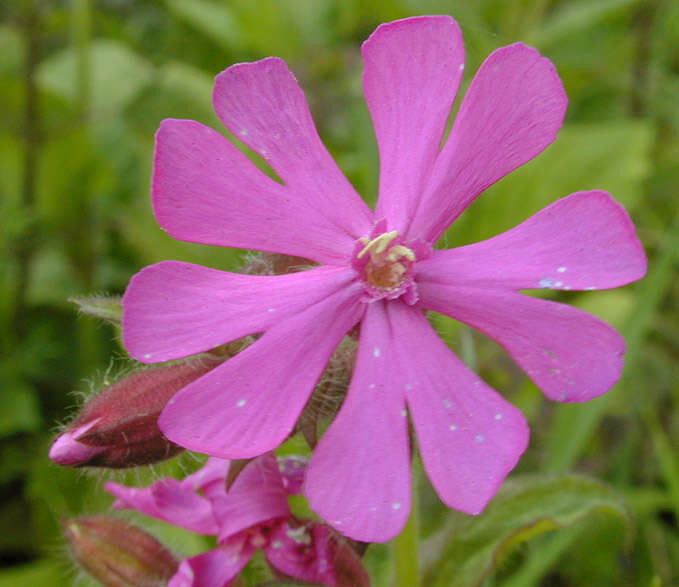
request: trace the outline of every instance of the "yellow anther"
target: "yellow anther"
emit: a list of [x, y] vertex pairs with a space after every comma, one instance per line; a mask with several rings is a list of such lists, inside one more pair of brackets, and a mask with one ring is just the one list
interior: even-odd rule
[[385, 260], [389, 262], [394, 262], [398, 260], [402, 257], [404, 257], [410, 261], [414, 262], [416, 258], [414, 252], [406, 246], [400, 245], [396, 245], [390, 248]]
[[357, 258], [362, 258], [366, 253], [371, 252], [371, 254], [379, 254], [385, 251], [387, 247], [398, 235], [398, 231], [393, 231], [381, 234], [370, 241], [369, 242], [365, 236], [358, 240], [363, 243], [366, 243], [364, 248], [358, 253]]

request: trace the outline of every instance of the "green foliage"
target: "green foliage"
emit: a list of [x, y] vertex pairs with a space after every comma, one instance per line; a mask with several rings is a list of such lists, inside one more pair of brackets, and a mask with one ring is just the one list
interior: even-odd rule
[[[602, 586], [670, 585], [679, 583], [679, 417], [679, 198], [679, 4], [673, 0], [478, 0], [322, 0], [155, 0], [55, 3], [11, 0], [0, 7], [0, 219], [0, 322], [3, 332], [0, 357], [0, 495], [0, 585], [72, 585], [75, 574], [60, 549], [59, 517], [105, 512], [112, 501], [102, 490], [102, 478], [58, 468], [45, 458], [58, 423], [67, 421], [76, 402], [73, 393], [89, 393], [105, 376], [128, 365], [115, 326], [121, 314], [117, 301], [130, 277], [144, 265], [173, 258], [234, 271], [242, 263], [242, 252], [177, 242], [157, 227], [148, 198], [154, 133], [163, 117], [194, 118], [225, 133], [211, 107], [212, 78], [229, 64], [276, 55], [286, 58], [307, 93], [321, 136], [345, 173], [367, 201], [374, 202], [378, 188], [378, 158], [369, 116], [361, 94], [359, 44], [379, 22], [416, 14], [450, 13], [460, 21], [466, 44], [468, 73], [461, 94], [475, 69], [492, 49], [518, 40], [536, 46], [556, 64], [570, 101], [567, 122], [553, 146], [485, 192], [444, 236], [448, 246], [473, 242], [507, 230], [544, 206], [575, 190], [606, 189], [631, 211], [650, 259], [648, 278], [635, 286], [608, 292], [546, 294], [601, 316], [622, 331], [627, 343], [626, 370], [621, 381], [607, 396], [581, 406], [548, 403], [494, 343], [447, 318], [433, 319], [452, 349], [525, 412], [532, 430], [532, 443], [513, 477], [481, 517], [467, 517], [444, 508], [424, 481], [420, 485], [420, 536], [414, 523], [407, 544], [419, 546], [425, 584], [529, 587], [533, 585]], [[155, 533], [182, 557], [211, 548], [207, 539], [134, 514], [131, 519]], [[373, 544], [365, 556], [376, 587], [393, 586], [394, 548]], [[149, 471], [118, 474], [115, 479], [142, 485], [161, 473], [179, 477], [198, 464], [188, 456]], [[251, 585], [271, 580], [260, 559], [246, 570]], [[299, 516], [312, 515], [301, 497], [292, 505]], [[303, 453], [299, 439], [287, 443], [282, 452]], [[584, 470], [599, 481], [578, 475], [552, 475]], [[76, 297], [82, 315], [68, 300]]]
[[[103, 119], [114, 116], [127, 106], [150, 81], [152, 70], [149, 64], [123, 43], [102, 39], [91, 44], [89, 56], [92, 76], [90, 81], [91, 87], [91, 96], [87, 106], [95, 118]], [[77, 86], [73, 82], [77, 75], [77, 55], [74, 49], [67, 48], [44, 61], [41, 65], [38, 75], [39, 81], [43, 88], [71, 102], [77, 102], [80, 97]]]
[[440, 587], [469, 587], [480, 585], [485, 577], [494, 569], [504, 565], [508, 557], [519, 545], [534, 539], [541, 534], [561, 528], [566, 528], [599, 511], [619, 517], [629, 529], [630, 520], [622, 499], [604, 484], [586, 477], [573, 475], [568, 476], [548, 477], [534, 475], [515, 478], [505, 484], [481, 516], [473, 517], [454, 514], [440, 535], [430, 540], [443, 545], [437, 560], [428, 571], [425, 584]]

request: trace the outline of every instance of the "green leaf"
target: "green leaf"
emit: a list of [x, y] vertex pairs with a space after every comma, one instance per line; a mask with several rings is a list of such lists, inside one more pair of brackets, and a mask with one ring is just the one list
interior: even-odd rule
[[[131, 102], [151, 80], [152, 69], [149, 63], [121, 42], [109, 40], [97, 40], [92, 43], [90, 56], [91, 70], [91, 103], [87, 106], [95, 118], [109, 118], [115, 115]], [[70, 102], [77, 103], [77, 65], [75, 52], [72, 48], [68, 48], [45, 60], [40, 66], [38, 72], [38, 81], [43, 88], [60, 96]]]
[[0, 412], [0, 438], [23, 432], [37, 432], [41, 424], [41, 418], [39, 406], [33, 388], [17, 379], [11, 380], [3, 377], [3, 384], [0, 388], [0, 404], [4, 407]]
[[597, 189], [606, 190], [618, 201], [629, 209], [635, 206], [643, 194], [642, 185], [650, 172], [653, 126], [645, 121], [615, 121], [602, 123], [570, 125], [564, 127], [553, 144], [534, 160], [514, 171], [480, 196], [447, 233], [450, 241], [454, 240], [456, 245], [488, 238], [514, 226], [550, 203], [573, 192]]
[[611, 513], [628, 525], [630, 521], [623, 500], [606, 485], [585, 476], [569, 475], [548, 477], [533, 475], [527, 475], [507, 481], [482, 515], [475, 517], [455, 513], [451, 525], [425, 547], [435, 548], [435, 542], [445, 541], [438, 560], [430, 567], [424, 584], [436, 587], [467, 587], [480, 585], [484, 578], [519, 545], [549, 531], [570, 526], [596, 512]]
[[577, 2], [564, 3], [562, 8], [555, 13], [553, 17], [537, 30], [526, 42], [532, 45], [543, 47], [560, 40], [565, 36], [576, 33], [593, 26], [610, 17], [624, 11], [638, 0], [599, 0], [595, 3], [588, 0]]
[[5, 74], [12, 74], [18, 76], [22, 67], [24, 56], [24, 52], [20, 35], [14, 30], [7, 26], [0, 26], [0, 62], [0, 73]]
[[73, 578], [67, 576], [65, 572], [66, 566], [66, 562], [50, 559], [41, 559], [41, 560], [28, 564], [16, 566], [0, 570], [0, 584], [15, 587], [34, 587], [37, 585], [48, 585], [52, 587], [70, 587], [73, 583]]
[[206, 0], [167, 0], [166, 4], [170, 10], [193, 27], [226, 49], [237, 49], [242, 43], [241, 31], [235, 20], [231, 11], [227, 6]]

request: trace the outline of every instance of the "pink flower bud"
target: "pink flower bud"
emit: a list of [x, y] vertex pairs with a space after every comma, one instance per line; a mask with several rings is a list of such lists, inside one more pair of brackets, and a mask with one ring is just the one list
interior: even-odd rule
[[186, 362], [147, 369], [133, 373], [110, 385], [84, 405], [77, 417], [55, 441], [50, 449], [49, 456], [52, 461], [65, 466], [95, 466], [113, 468], [124, 468], [155, 463], [176, 455], [184, 450], [164, 437], [157, 425], [157, 420], [162, 410], [175, 393], [219, 364], [224, 359], [203, 358]]
[[81, 567], [106, 587], [148, 587], [165, 585], [177, 570], [179, 563], [168, 549], [152, 536], [133, 525], [119, 519], [107, 516], [91, 516], [62, 521], [62, 526], [73, 558]]

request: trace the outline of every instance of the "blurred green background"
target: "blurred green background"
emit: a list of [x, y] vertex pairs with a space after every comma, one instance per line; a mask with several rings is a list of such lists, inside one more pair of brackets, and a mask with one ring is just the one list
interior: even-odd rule
[[[126, 0], [74, 1], [5, 0], [0, 7], [0, 216], [2, 352], [0, 362], [0, 586], [71, 585], [76, 577], [62, 544], [58, 522], [61, 517], [104, 512], [110, 503], [100, 487], [109, 474], [90, 475], [56, 467], [45, 456], [60, 422], [66, 422], [79, 397], [129, 365], [114, 327], [77, 314], [69, 297], [93, 294], [122, 294], [129, 277], [145, 264], [172, 258], [235, 270], [241, 261], [241, 252], [175, 242], [156, 226], [150, 208], [148, 190], [154, 131], [163, 117], [192, 118], [220, 129], [211, 107], [212, 77], [233, 63], [276, 55], [285, 58], [306, 92], [322, 138], [354, 185], [370, 202], [375, 200], [378, 169], [376, 147], [361, 89], [360, 44], [380, 22], [417, 14], [446, 13], [458, 19], [466, 39], [468, 79], [491, 50], [519, 40], [534, 46], [555, 63], [571, 100], [566, 123], [557, 141], [545, 153], [483, 194], [446, 235], [448, 245], [472, 242], [511, 227], [544, 206], [575, 190], [608, 189], [632, 214], [651, 261], [645, 281], [615, 291], [550, 294], [601, 316], [623, 332], [628, 345], [624, 378], [609, 394], [587, 405], [550, 404], [494, 343], [450, 320], [436, 317], [438, 328], [454, 350], [527, 414], [533, 438], [510, 483], [484, 517], [471, 519], [444, 509], [424, 480], [421, 489], [420, 563], [425, 585], [661, 586], [679, 585], [679, 279], [679, 3], [674, 0], [227, 0]], [[382, 546], [369, 549], [368, 563], [376, 585], [392, 585], [396, 550]], [[182, 555], [205, 547], [201, 540], [157, 524], [149, 525]], [[115, 478], [144, 481], [143, 472]], [[599, 481], [560, 474], [582, 472]]]

